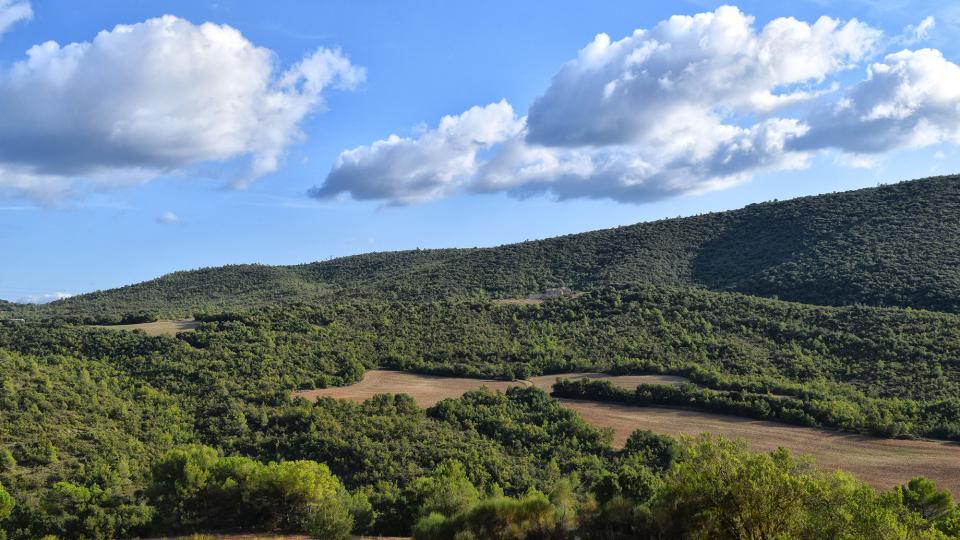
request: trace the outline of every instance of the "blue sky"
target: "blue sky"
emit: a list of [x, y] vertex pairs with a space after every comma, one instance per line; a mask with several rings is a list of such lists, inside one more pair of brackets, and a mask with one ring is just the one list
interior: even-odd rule
[[[855, 17], [865, 26], [856, 37], [871, 46], [862, 52], [836, 39], [845, 66], [810, 75], [743, 82], [784, 95], [794, 92], [824, 93], [770, 112], [738, 91], [708, 94], [707, 112], [721, 134], [738, 127], [727, 146], [706, 151], [726, 158], [683, 156], [639, 170], [623, 156], [661, 154], [662, 135], [646, 131], [647, 117], [638, 116], [625, 135], [605, 132], [609, 124], [586, 125], [605, 115], [618, 120], [639, 112], [635, 100], [593, 109], [563, 101], [568, 89], [588, 89], [599, 82], [590, 73], [621, 69], [612, 63], [584, 65], [550, 81], [601, 32], [615, 42], [674, 16], [713, 12], [722, 3], [610, 1], [592, 2], [247, 2], [31, 1], [32, 16], [10, 24], [0, 38], [0, 96], [26, 100], [0, 118], [0, 238], [6, 262], [0, 266], [0, 299], [19, 300], [80, 293], [145, 280], [176, 270], [235, 263], [296, 264], [362, 252], [422, 247], [485, 246], [743, 206], [752, 202], [849, 189], [960, 170], [954, 119], [937, 112], [954, 97], [937, 93], [950, 79], [924, 78], [933, 96], [884, 125], [890, 134], [868, 150], [831, 141], [834, 133], [877, 133], [877, 126], [854, 122], [832, 108], [845, 93], [876, 106], [890, 88], [858, 87], [871, 63], [900, 66], [918, 78], [919, 67], [960, 62], [960, 52], [950, 38], [960, 24], [960, 11], [946, 2], [741, 2], [736, 5], [759, 35], [772, 19], [791, 16], [811, 26], [823, 14], [845, 24]], [[184, 121], [176, 95], [164, 96], [165, 117], [131, 129], [137, 144], [103, 145], [96, 138], [119, 131], [123, 115], [144, 108], [130, 88], [106, 83], [114, 72], [96, 75], [104, 56], [85, 56], [92, 77], [58, 90], [55, 101], [43, 92], [51, 76], [17, 95], [14, 70], [30, 48], [51, 40], [60, 44], [54, 53], [66, 55], [68, 43], [85, 43], [120, 24], [140, 23], [167, 14], [183, 20], [163, 30], [193, 32], [204, 21], [234, 28], [250, 46], [270, 50], [268, 84], [322, 48], [320, 75], [299, 69], [300, 86], [282, 89], [292, 111], [301, 105], [309, 111], [289, 122], [268, 117], [243, 127], [235, 146], [203, 134], [179, 146], [148, 130]], [[512, 141], [524, 145], [544, 143], [562, 166], [590, 161], [589, 172], [523, 177], [522, 164], [507, 163], [506, 174], [492, 178], [485, 164], [497, 160]], [[769, 130], [798, 143], [762, 154], [739, 155], [731, 147], [770, 145]], [[73, 130], [56, 135], [35, 125], [86, 115]], [[888, 59], [887, 53], [936, 49], [944, 59]], [[210, 81], [230, 80], [233, 63], [214, 60]], [[935, 130], [905, 134], [922, 114], [942, 123]], [[436, 127], [445, 114], [461, 120], [454, 136]], [[90, 125], [109, 116], [114, 102], [127, 104], [110, 126]], [[649, 60], [649, 70], [675, 68], [676, 57]], [[807, 135], [781, 123], [767, 128], [766, 120], [785, 118], [800, 122]], [[688, 104], [664, 97], [663, 110], [689, 111]], [[348, 166], [337, 160], [343, 150], [364, 148]], [[290, 137], [279, 143], [257, 139], [270, 132]], [[555, 142], [582, 127], [583, 140]], [[305, 89], [317, 76], [325, 82], [317, 94]], [[61, 157], [64, 143], [80, 149], [77, 156]], [[307, 195], [330, 178], [322, 199]], [[25, 1], [0, 1], [0, 13]], [[476, 106], [477, 122], [458, 116]], [[605, 147], [590, 136], [604, 139], [627, 137]], [[402, 142], [374, 145], [392, 134]], [[245, 69], [251, 57], [243, 56], [235, 64]], [[927, 16], [933, 24], [916, 31]], [[147, 69], [135, 62], [122, 69]]]

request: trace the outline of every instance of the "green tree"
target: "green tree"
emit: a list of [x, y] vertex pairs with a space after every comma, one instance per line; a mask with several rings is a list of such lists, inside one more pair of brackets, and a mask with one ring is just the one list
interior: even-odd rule
[[924, 477], [916, 477], [904, 485], [898, 487], [898, 492], [905, 506], [921, 515], [925, 519], [931, 522], [935, 522], [950, 513], [954, 509], [950, 491], [938, 489], [934, 482]]
[[419, 512], [421, 516], [427, 516], [432, 513], [436, 513], [446, 517], [450, 517], [474, 506], [480, 499], [479, 492], [466, 475], [463, 465], [458, 460], [448, 460], [437, 466], [429, 477], [421, 477], [414, 481], [412, 488], [414, 499], [419, 502]]
[[2, 484], [0, 484], [0, 520], [3, 520], [10, 516], [13, 511], [15, 506], [15, 502], [13, 498], [4, 488]]

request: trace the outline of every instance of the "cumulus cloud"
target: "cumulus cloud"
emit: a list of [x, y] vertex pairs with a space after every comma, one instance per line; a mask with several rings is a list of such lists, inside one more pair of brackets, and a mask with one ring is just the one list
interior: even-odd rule
[[92, 41], [62, 45], [52, 41], [29, 48], [25, 58], [0, 73], [0, 191], [54, 199], [82, 186], [101, 188], [146, 181], [156, 176], [184, 170], [201, 162], [224, 162], [240, 158], [249, 160], [249, 167], [236, 181], [239, 185], [276, 170], [285, 149], [301, 135], [299, 125], [306, 115], [324, 107], [323, 92], [329, 88], [352, 89], [364, 79], [364, 69], [353, 65], [340, 51], [320, 48], [284, 71], [278, 70], [275, 56], [270, 50], [255, 46], [233, 27], [208, 23], [197, 25], [171, 15], [100, 32]]
[[[427, 200], [460, 191], [488, 192], [505, 191], [518, 196], [547, 192], [561, 198], [584, 197], [643, 202], [679, 194], [708, 191], [746, 180], [757, 171], [805, 167], [810, 153], [790, 146], [810, 129], [803, 120], [776, 116], [783, 109], [820, 98], [838, 89], [831, 76], [859, 64], [875, 51], [882, 33], [854, 19], [846, 22], [824, 17], [811, 24], [791, 18], [774, 19], [758, 30], [752, 17], [726, 5], [712, 12], [674, 17], [617, 41], [602, 33], [562, 67], [525, 117], [502, 115], [500, 139], [488, 138], [480, 144], [445, 143], [443, 124], [459, 117], [447, 117], [438, 128], [417, 139], [392, 138], [341, 153], [323, 185], [310, 193], [317, 197], [349, 192], [354, 198], [406, 203]], [[503, 101], [497, 106], [506, 111], [509, 106]]]
[[511, 106], [505, 100], [481, 107], [476, 106], [456, 116], [444, 116], [436, 128], [426, 130], [413, 139], [392, 135], [371, 145], [358, 147], [341, 153], [323, 186], [310, 191], [310, 195], [325, 199], [347, 191], [357, 200], [388, 200], [395, 204], [406, 204], [424, 201], [446, 195], [462, 187], [471, 181], [478, 168], [478, 155], [483, 151], [516, 135], [522, 127], [522, 122], [516, 118]]
[[792, 18], [774, 19], [758, 32], [751, 17], [728, 5], [712, 12], [689, 16], [674, 16], [649, 30], [636, 30], [633, 35], [613, 43], [606, 34], [600, 34], [555, 76], [550, 86], [530, 108], [528, 142], [558, 146], [573, 146], [641, 143], [656, 137], [663, 124], [670, 123], [672, 130], [695, 134], [704, 118], [715, 124], [730, 113], [767, 111], [815, 97], [818, 90], [797, 85], [820, 83], [829, 75], [854, 64], [868, 54], [881, 34], [856, 20], [845, 22], [824, 17], [811, 25]]
[[176, 224], [180, 222], [179, 216], [175, 213], [171, 211], [166, 211], [158, 216], [156, 220], [158, 224], [171, 225]]
[[854, 154], [874, 154], [902, 148], [920, 147], [938, 143], [960, 144], [960, 67], [947, 59], [937, 50], [923, 49], [915, 51], [905, 50], [891, 54], [869, 66], [866, 79], [853, 87], [835, 105], [809, 118], [810, 129], [805, 135], [790, 143], [792, 147], [801, 150], [832, 148]]
[[19, 0], [0, 0], [0, 37], [9, 30], [14, 25], [19, 22], [32, 19], [33, 13], [31, 5], [29, 1]]
[[662, 145], [651, 148], [627, 145], [616, 145], [600, 147], [555, 148], [529, 144], [521, 137], [510, 140], [483, 167], [471, 187], [474, 191], [487, 192], [505, 191], [520, 197], [548, 191], [561, 199], [580, 198], [609, 198], [624, 202], [649, 202], [686, 193], [700, 193], [724, 188], [747, 180], [751, 171], [767, 169], [787, 169], [805, 167], [808, 155], [802, 152], [784, 152], [785, 142], [805, 132], [806, 127], [794, 119], [771, 119], [747, 128], [720, 125], [706, 126], [703, 138], [695, 143], [676, 141], [676, 148], [666, 151], [671, 144], [665, 136]]

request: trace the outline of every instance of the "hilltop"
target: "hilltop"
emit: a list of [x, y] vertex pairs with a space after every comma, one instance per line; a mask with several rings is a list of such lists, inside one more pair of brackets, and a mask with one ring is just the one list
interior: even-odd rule
[[960, 176], [945, 176], [844, 192], [750, 205], [738, 210], [658, 221], [489, 248], [426, 250], [373, 253], [293, 266], [237, 265], [173, 273], [144, 283], [69, 298], [32, 310], [39, 314], [88, 315], [147, 311], [168, 316], [187, 315], [196, 310], [236, 309], [281, 301], [318, 301], [331, 295], [411, 300], [477, 296], [514, 297], [563, 285], [580, 291], [605, 284], [642, 283], [730, 291], [820, 305], [864, 305], [908, 307], [957, 312], [960, 305]]

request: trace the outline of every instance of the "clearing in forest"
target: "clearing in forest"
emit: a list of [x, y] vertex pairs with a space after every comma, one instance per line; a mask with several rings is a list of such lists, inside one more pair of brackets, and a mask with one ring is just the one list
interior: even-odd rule
[[[632, 406], [610, 403], [562, 399], [564, 406], [579, 412], [586, 421], [600, 428], [611, 427], [614, 432], [614, 446], [621, 446], [633, 430], [642, 429], [673, 436], [698, 434], [704, 432], [745, 440], [755, 450], [768, 451], [782, 446], [794, 453], [812, 455], [819, 466], [828, 470], [844, 469], [876, 487], [886, 489], [920, 475], [933, 479], [940, 486], [960, 496], [960, 445], [941, 441], [892, 439], [867, 436], [677, 408]], [[558, 378], [605, 378], [621, 387], [633, 388], [638, 384], [679, 384], [686, 381], [680, 377], [653, 375], [612, 376], [601, 374], [564, 374], [535, 377], [529, 381], [501, 381], [435, 376], [384, 370], [370, 370], [360, 383], [351, 386], [296, 392], [297, 396], [312, 400], [322, 396], [362, 401], [380, 393], [405, 393], [414, 398], [420, 406], [429, 407], [446, 398], [454, 398], [482, 386], [497, 390], [519, 385], [533, 385], [548, 391]]]
[[201, 323], [192, 319], [179, 319], [177, 320], [163, 320], [147, 323], [128, 324], [118, 325], [96, 325], [95, 328], [99, 328], [115, 330], [143, 330], [147, 335], [154, 336], [166, 335], [167, 336], [174, 336], [180, 332], [197, 330]]
[[657, 384], [679, 384], [686, 382], [686, 378], [664, 375], [636, 375], [618, 376], [596, 373], [558, 374], [534, 377], [529, 380], [517, 381], [506, 381], [438, 376], [388, 370], [368, 370], [362, 381], [350, 386], [298, 391], [293, 395], [312, 401], [322, 396], [351, 400], [361, 402], [377, 394], [390, 393], [405, 393], [411, 395], [421, 407], [428, 407], [434, 405], [442, 399], [458, 397], [467, 392], [485, 386], [490, 389], [504, 391], [511, 386], [535, 386], [549, 392], [554, 384], [559, 378], [576, 379], [582, 378], [607, 379], [624, 388], [634, 388], [640, 383]]

